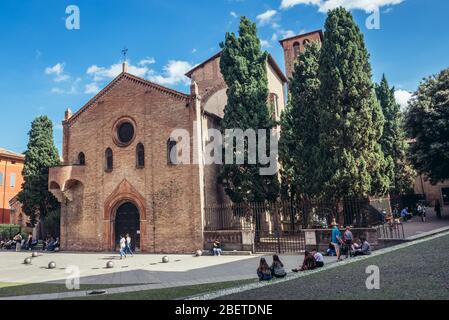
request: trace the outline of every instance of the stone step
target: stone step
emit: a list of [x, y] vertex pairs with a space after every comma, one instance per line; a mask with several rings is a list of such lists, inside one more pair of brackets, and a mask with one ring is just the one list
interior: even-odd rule
[[[250, 251], [222, 251], [221, 255], [226, 256], [248, 256], [252, 255], [252, 252]], [[203, 254], [205, 256], [214, 256], [212, 255], [214, 254], [209, 251], [204, 251]]]

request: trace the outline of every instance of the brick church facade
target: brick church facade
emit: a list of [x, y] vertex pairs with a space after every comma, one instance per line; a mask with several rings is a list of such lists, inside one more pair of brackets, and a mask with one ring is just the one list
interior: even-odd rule
[[[204, 208], [210, 204], [229, 202], [223, 190], [217, 183], [219, 165], [203, 165], [203, 150], [209, 139], [206, 133], [208, 128], [218, 128], [227, 101], [226, 85], [220, 72], [220, 54], [216, 54], [186, 74], [192, 81], [190, 94], [185, 94], [156, 84], [128, 73], [126, 63], [123, 67], [123, 72], [76, 113], [67, 110], [63, 124], [63, 165], [50, 169], [49, 188], [61, 203], [61, 245], [63, 250], [76, 251], [116, 251], [119, 235], [129, 233], [134, 240], [133, 244], [140, 252], [159, 253], [190, 253], [204, 247], [206, 240], [204, 234]], [[275, 107], [273, 117], [279, 119], [286, 102], [286, 85], [287, 79], [273, 58], [269, 56], [266, 63], [270, 96], [270, 100]], [[175, 128], [189, 133], [192, 156], [201, 160], [196, 164], [173, 164], [168, 156], [177, 143], [171, 136]], [[300, 53], [297, 44], [303, 45], [304, 35], [281, 42], [285, 52], [288, 76], [294, 59], [289, 51], [296, 50], [296, 56]], [[321, 38], [321, 32], [315, 32], [307, 35], [312, 40]]]

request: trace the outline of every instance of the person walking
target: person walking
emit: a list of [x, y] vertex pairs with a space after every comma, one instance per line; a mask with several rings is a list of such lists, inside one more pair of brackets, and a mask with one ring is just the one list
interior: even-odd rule
[[335, 249], [338, 261], [341, 261], [341, 252], [342, 236], [337, 223], [335, 222], [334, 221], [333, 226], [332, 233], [331, 242]]
[[16, 234], [13, 239], [15, 241], [16, 251], [16, 252], [20, 252], [21, 251], [22, 243], [22, 236], [19, 231], [19, 233]]
[[438, 219], [442, 219], [441, 210], [441, 205], [439, 200], [437, 200], [435, 204], [435, 212]]
[[423, 205], [419, 204], [417, 210], [418, 208], [418, 213], [421, 218], [422, 223], [423, 222], [426, 222], [426, 209]]
[[349, 258], [353, 241], [353, 235], [351, 231], [349, 226], [348, 226], [343, 234], [343, 242], [346, 254], [346, 258]]
[[129, 253], [133, 258], [133, 253], [131, 248], [131, 244], [132, 240], [129, 234], [126, 234], [126, 236], [125, 241], [126, 239], [125, 248], [125, 254]]
[[124, 236], [122, 235], [120, 235], [120, 239], [119, 243], [120, 249], [120, 259], [123, 259], [124, 256], [126, 259], [126, 254], [125, 250], [126, 246], [126, 240]]
[[32, 246], [33, 240], [32, 232], [29, 232], [29, 233], [26, 245], [26, 250], [30, 250], [30, 251], [32, 250]]

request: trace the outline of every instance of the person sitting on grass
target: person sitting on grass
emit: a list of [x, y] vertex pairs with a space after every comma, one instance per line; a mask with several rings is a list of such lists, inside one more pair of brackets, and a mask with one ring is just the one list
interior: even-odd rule
[[311, 252], [315, 259], [316, 266], [317, 268], [321, 268], [324, 267], [324, 258], [322, 254], [315, 249]]
[[371, 253], [371, 247], [368, 241], [363, 237], [360, 238], [361, 245], [356, 244], [352, 247], [354, 248], [353, 255], [354, 256], [370, 255]]
[[278, 255], [273, 255], [273, 262], [270, 269], [271, 269], [271, 273], [273, 277], [278, 278], [284, 278], [287, 274], [284, 268], [284, 266], [280, 259]]
[[265, 258], [261, 258], [260, 261], [259, 267], [257, 270], [257, 274], [260, 281], [268, 281], [272, 280], [272, 274], [269, 266]]
[[295, 272], [298, 272], [303, 271], [312, 270], [316, 269], [316, 261], [314, 257], [309, 251], [305, 251], [304, 261], [303, 262], [302, 267], [298, 270], [299, 269], [294, 269], [291, 271]]

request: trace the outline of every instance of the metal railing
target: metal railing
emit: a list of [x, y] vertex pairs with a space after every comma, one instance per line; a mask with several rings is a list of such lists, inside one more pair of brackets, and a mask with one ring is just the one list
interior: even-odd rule
[[405, 239], [405, 236], [404, 227], [403, 223], [397, 222], [390, 222], [384, 224], [377, 227], [378, 238], [381, 239], [397, 240], [401, 240]]

